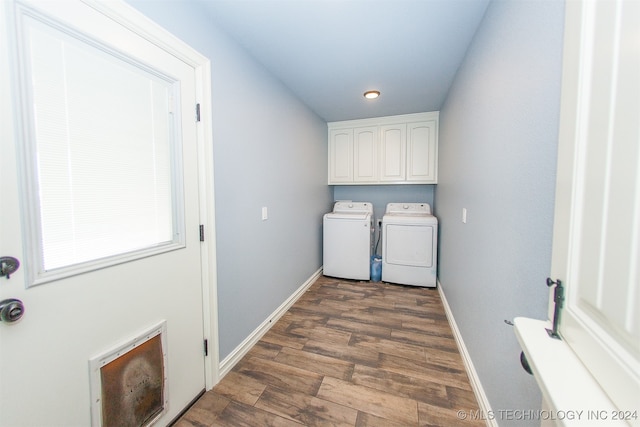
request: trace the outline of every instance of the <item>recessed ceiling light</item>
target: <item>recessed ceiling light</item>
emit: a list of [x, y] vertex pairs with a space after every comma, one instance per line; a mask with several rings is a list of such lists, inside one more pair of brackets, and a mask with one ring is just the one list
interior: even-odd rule
[[375, 90], [371, 90], [364, 93], [364, 97], [368, 99], [374, 99], [380, 96], [380, 92]]

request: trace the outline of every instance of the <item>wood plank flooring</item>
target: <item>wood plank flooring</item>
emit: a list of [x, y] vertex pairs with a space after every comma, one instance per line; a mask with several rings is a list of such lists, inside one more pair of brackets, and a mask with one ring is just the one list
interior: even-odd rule
[[386, 426], [483, 426], [485, 422], [459, 418], [458, 410], [468, 414], [479, 410], [453, 337], [437, 290], [380, 283], [352, 281], [321, 276], [309, 289], [222, 380], [219, 384], [200, 398], [176, 423], [176, 427], [199, 426]]

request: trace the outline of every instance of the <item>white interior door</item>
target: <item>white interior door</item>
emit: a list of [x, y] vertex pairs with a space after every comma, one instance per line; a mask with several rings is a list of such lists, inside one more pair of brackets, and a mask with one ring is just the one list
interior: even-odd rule
[[561, 280], [566, 286], [566, 302], [561, 314], [560, 333], [621, 413], [629, 415], [618, 419], [629, 421], [633, 425], [640, 425], [637, 412], [640, 393], [640, 282], [639, 277], [640, 251], [640, 69], [639, 34], [640, 2], [617, 0], [604, 2], [568, 2], [566, 13], [563, 87], [552, 269], [552, 278]]
[[[0, 276], [0, 299], [17, 298], [24, 304], [24, 316], [15, 323], [0, 322], [0, 425], [99, 425], [95, 409], [100, 397], [89, 398], [97, 379], [88, 362], [163, 322], [167, 329], [162, 338], [165, 351], [165, 407], [159, 418], [161, 424], [171, 421], [205, 386], [205, 357], [202, 343], [207, 328], [203, 314], [203, 267], [201, 263], [198, 145], [199, 132], [194, 114], [198, 87], [194, 67], [100, 10], [84, 2], [30, 1], [0, 4], [1, 79], [0, 180], [1, 191], [0, 256], [16, 256], [23, 265], [9, 278]], [[116, 4], [123, 17], [135, 11], [122, 4]]]

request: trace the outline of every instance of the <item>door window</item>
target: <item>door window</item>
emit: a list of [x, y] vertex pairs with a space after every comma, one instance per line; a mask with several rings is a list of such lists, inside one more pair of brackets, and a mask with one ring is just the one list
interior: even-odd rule
[[25, 201], [30, 217], [29, 238], [30, 272], [29, 285], [41, 283], [184, 246], [180, 173], [180, 142], [176, 130], [174, 99], [179, 92], [176, 82], [161, 73], [82, 36], [58, 29], [34, 17], [24, 19], [20, 34], [25, 53], [21, 61], [23, 81], [24, 119]]

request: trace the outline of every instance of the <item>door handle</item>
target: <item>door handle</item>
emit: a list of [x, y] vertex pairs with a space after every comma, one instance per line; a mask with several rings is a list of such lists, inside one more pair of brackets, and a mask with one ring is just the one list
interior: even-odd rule
[[0, 321], [7, 323], [13, 323], [19, 320], [23, 316], [24, 312], [24, 307], [23, 303], [18, 299], [13, 298], [0, 301]]
[[13, 257], [7, 256], [3, 256], [5, 257], [0, 257], [0, 277], [6, 276], [8, 280], [12, 274], [19, 268], [20, 264], [19, 260]]

